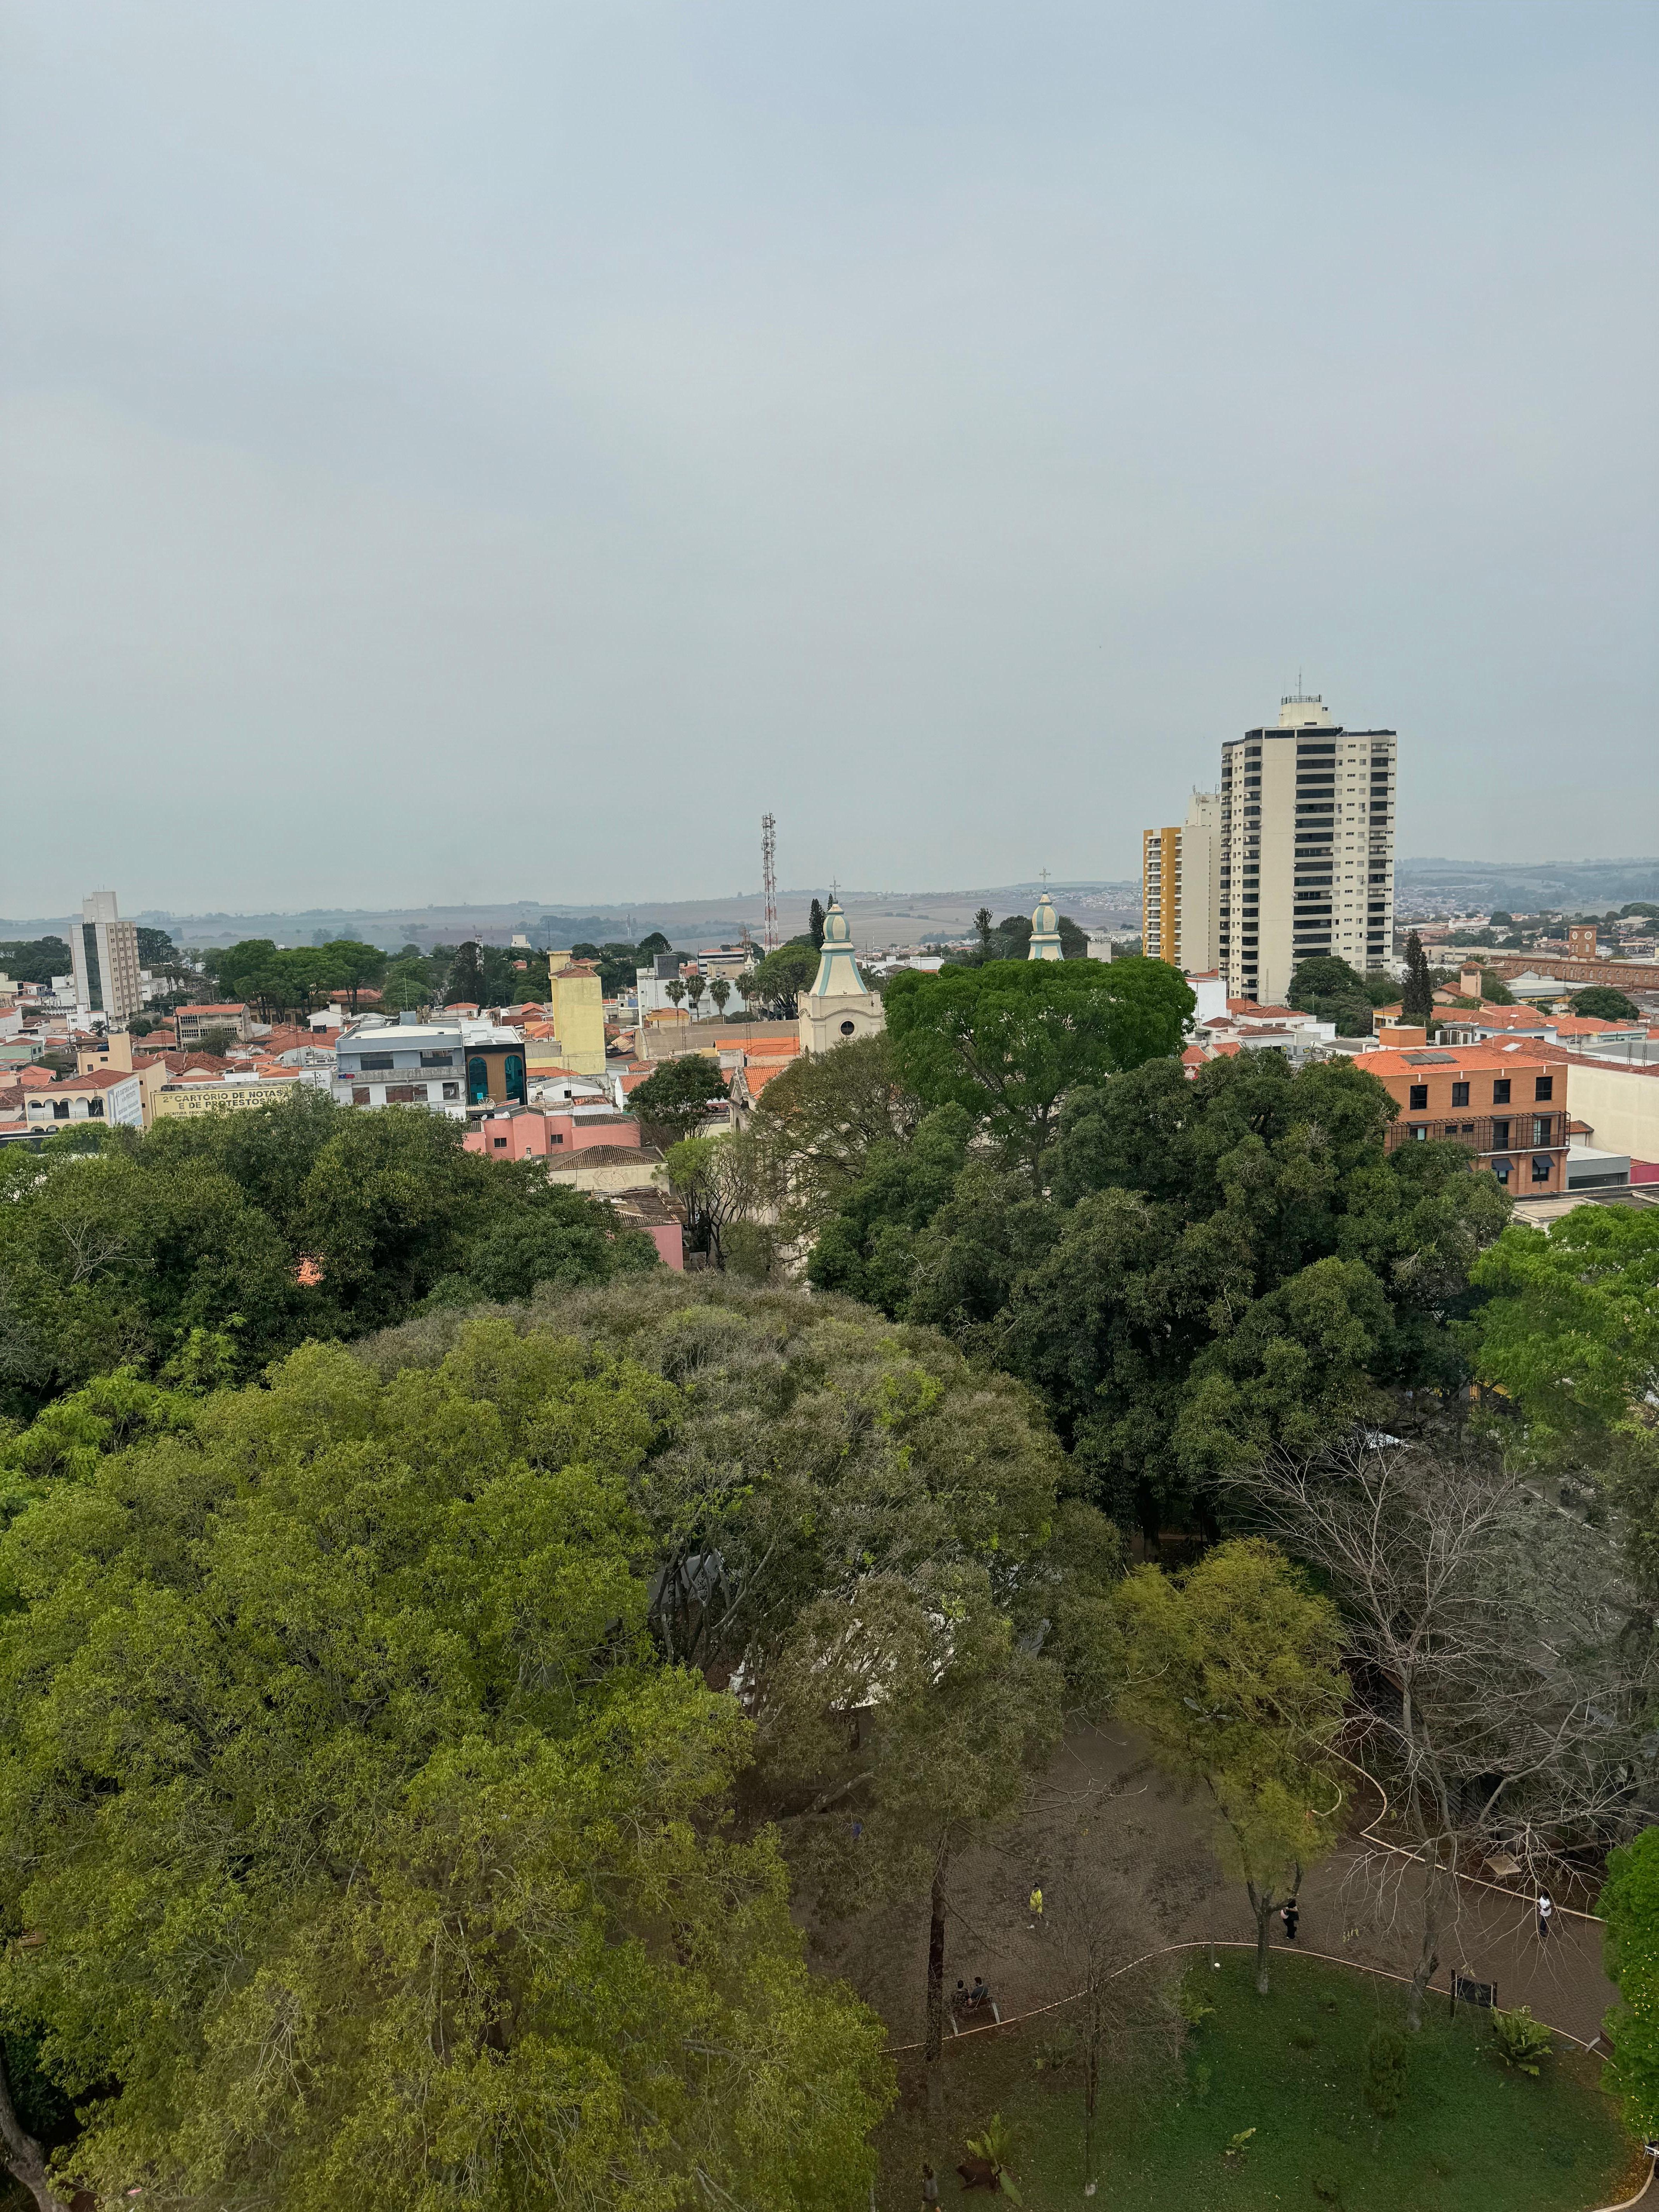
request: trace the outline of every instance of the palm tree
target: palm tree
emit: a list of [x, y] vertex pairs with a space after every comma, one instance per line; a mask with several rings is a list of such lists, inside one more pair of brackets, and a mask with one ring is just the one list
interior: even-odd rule
[[700, 973], [692, 975], [687, 981], [686, 988], [694, 1019], [697, 1017], [700, 1003], [706, 988], [705, 978]]
[[687, 986], [677, 976], [669, 981], [665, 987], [667, 995], [678, 1009], [687, 997]]
[[731, 981], [724, 975], [716, 975], [710, 986], [710, 994], [714, 1000], [718, 1014], [722, 1017], [732, 990]]

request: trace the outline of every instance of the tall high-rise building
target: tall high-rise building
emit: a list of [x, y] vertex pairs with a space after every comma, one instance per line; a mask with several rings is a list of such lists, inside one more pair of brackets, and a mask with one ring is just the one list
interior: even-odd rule
[[1227, 977], [1229, 994], [1269, 1003], [1283, 1000], [1297, 963], [1317, 954], [1340, 956], [1361, 973], [1388, 962], [1393, 927], [1396, 733], [1390, 730], [1346, 731], [1334, 722], [1319, 697], [1297, 694], [1283, 700], [1277, 726], [1254, 728], [1224, 745], [1219, 841], [1218, 963]]
[[1218, 793], [1194, 792], [1184, 823], [1145, 831], [1143, 844], [1143, 950], [1148, 957], [1162, 958], [1187, 973], [1209, 973], [1218, 966], [1217, 939], [1220, 856]]
[[81, 923], [71, 927], [70, 945], [77, 1007], [104, 1017], [106, 1027], [123, 1023], [143, 1006], [136, 925], [118, 917], [116, 894], [100, 890], [83, 900]]

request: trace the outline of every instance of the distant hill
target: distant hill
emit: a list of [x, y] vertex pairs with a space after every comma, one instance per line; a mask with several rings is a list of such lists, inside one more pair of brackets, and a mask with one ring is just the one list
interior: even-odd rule
[[1501, 860], [1477, 861], [1445, 858], [1407, 858], [1396, 863], [1396, 884], [1419, 895], [1431, 894], [1459, 906], [1496, 906], [1525, 912], [1542, 906], [1587, 909], [1615, 906], [1628, 901], [1659, 899], [1659, 857], [1525, 863]]

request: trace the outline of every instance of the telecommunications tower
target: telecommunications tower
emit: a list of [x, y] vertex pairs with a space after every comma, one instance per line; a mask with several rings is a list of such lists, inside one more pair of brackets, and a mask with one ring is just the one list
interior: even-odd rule
[[775, 823], [774, 815], [769, 811], [762, 817], [763, 900], [764, 907], [763, 938], [765, 953], [770, 954], [777, 947], [778, 927], [775, 873]]

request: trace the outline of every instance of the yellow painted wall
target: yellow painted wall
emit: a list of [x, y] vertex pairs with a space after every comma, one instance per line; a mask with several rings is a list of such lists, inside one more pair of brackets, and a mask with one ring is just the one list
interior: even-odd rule
[[549, 1016], [561, 1048], [556, 1063], [581, 1074], [602, 1073], [606, 1065], [602, 980], [598, 973], [561, 972], [553, 963], [559, 957], [556, 954], [550, 958]]
[[1648, 1162], [1659, 1162], [1659, 1075], [1617, 1066], [1597, 1067], [1574, 1061], [1567, 1066], [1567, 1103], [1570, 1116], [1589, 1124], [1594, 1133], [1589, 1141], [1598, 1149]]

